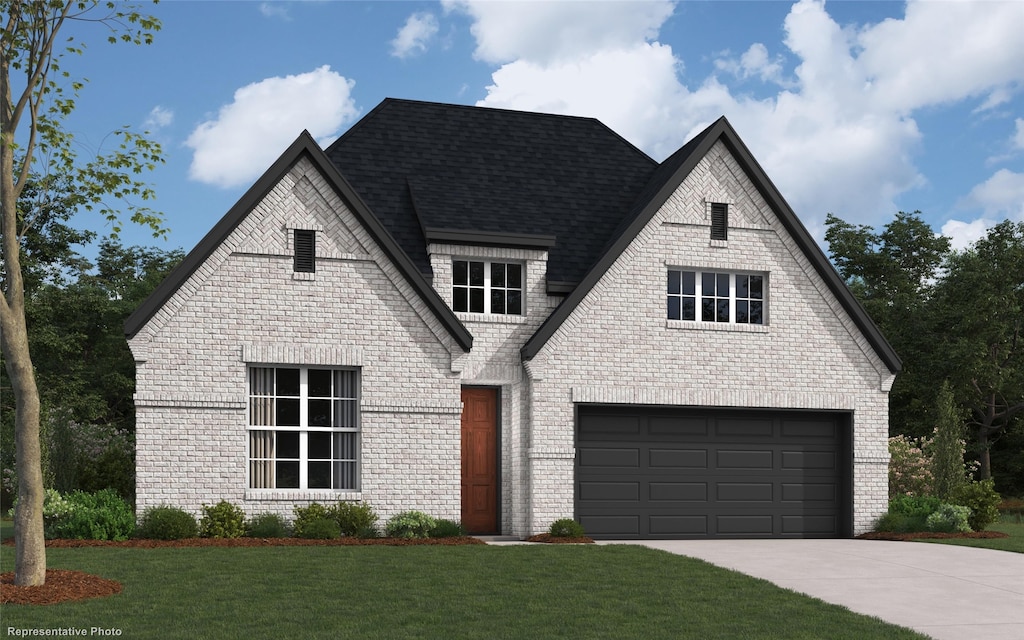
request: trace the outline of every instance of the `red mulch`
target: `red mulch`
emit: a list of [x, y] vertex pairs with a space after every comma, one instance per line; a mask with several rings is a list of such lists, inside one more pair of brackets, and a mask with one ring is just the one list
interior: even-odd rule
[[[314, 546], [351, 546], [374, 545], [400, 546], [423, 545], [470, 545], [487, 543], [472, 537], [461, 537], [426, 539], [406, 539], [388, 538], [370, 539], [348, 538], [321, 540], [290, 538], [237, 538], [233, 539], [197, 538], [178, 540], [155, 540], [135, 539], [124, 541], [73, 540], [46, 540], [46, 548], [108, 547], [133, 548], [214, 547]], [[47, 569], [45, 585], [35, 587], [14, 586], [14, 572], [0, 574], [0, 604], [20, 604], [43, 605], [114, 595], [120, 593], [122, 588], [120, 583], [96, 576], [75, 571]], [[5, 546], [14, 545], [14, 538], [3, 540]]]
[[559, 537], [553, 536], [547, 533], [535, 535], [526, 539], [527, 542], [542, 543], [584, 544], [593, 544], [594, 540], [588, 537]]
[[1010, 537], [1006, 533], [995, 531], [977, 531], [979, 532], [957, 533], [921, 532], [895, 533], [891, 532], [870, 532], [856, 536], [857, 539], [878, 540], [907, 541], [922, 539], [936, 539], [965, 538], [982, 539], [1005, 538]]

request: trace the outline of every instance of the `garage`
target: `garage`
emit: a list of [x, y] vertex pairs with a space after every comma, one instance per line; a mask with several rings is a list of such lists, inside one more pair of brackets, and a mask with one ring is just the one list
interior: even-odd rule
[[575, 515], [589, 535], [595, 538], [830, 538], [852, 536], [852, 457], [850, 444], [851, 418], [849, 413], [631, 406], [577, 405]]

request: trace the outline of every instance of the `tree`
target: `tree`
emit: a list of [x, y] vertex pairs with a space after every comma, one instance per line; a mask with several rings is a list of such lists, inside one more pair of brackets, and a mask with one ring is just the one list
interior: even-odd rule
[[832, 259], [841, 275], [901, 358], [904, 367], [892, 387], [890, 409], [890, 435], [904, 434], [921, 437], [929, 435], [935, 423], [934, 393], [941, 379], [935, 377], [930, 298], [944, 261], [950, 250], [950, 239], [936, 235], [918, 211], [911, 213], [899, 212], [880, 234], [866, 225], [852, 225], [830, 214], [826, 218], [826, 238]]
[[947, 503], [959, 487], [967, 482], [967, 476], [965, 472], [964, 455], [963, 425], [959, 410], [955, 403], [952, 391], [948, 381], [944, 381], [941, 387], [936, 401], [938, 410], [937, 423], [934, 434], [927, 447], [931, 456], [934, 495]]
[[936, 367], [951, 380], [958, 400], [971, 411], [970, 425], [974, 428], [982, 480], [992, 477], [990, 450], [994, 440], [1000, 437], [1024, 411], [1024, 224], [1004, 221], [989, 230], [987, 235], [968, 249], [951, 255], [945, 266], [946, 272], [936, 289], [934, 316], [941, 341], [937, 347], [942, 356]]
[[[64, 54], [83, 54], [83, 46], [60, 33], [69, 22], [78, 21], [104, 25], [110, 42], [149, 43], [160, 24], [155, 18], [140, 14], [134, 7], [93, 0], [0, 0], [4, 24], [0, 40], [0, 252], [3, 266], [0, 303], [0, 345], [15, 401], [16, 470], [18, 479], [18, 505], [15, 516], [15, 585], [34, 586], [44, 584], [46, 567], [42, 514], [43, 486], [40, 462], [40, 399], [31, 356], [25, 306], [26, 265], [21, 262], [28, 231], [41, 221], [55, 194], [60, 193], [63, 205], [78, 210], [95, 211], [119, 232], [121, 213], [112, 203], [126, 208], [132, 221], [161, 231], [161, 218], [135, 201], [152, 198], [152, 192], [137, 176], [161, 161], [161, 149], [143, 135], [124, 129], [114, 133], [120, 144], [115, 151], [81, 161], [71, 135], [62, 128], [62, 121], [74, 111], [77, 94], [84, 84], [73, 80], [60, 66]], [[35, 206], [27, 206], [30, 181], [35, 185]]]

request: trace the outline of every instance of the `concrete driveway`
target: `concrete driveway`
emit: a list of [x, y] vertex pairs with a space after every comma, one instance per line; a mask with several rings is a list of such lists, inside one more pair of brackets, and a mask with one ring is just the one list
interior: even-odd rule
[[751, 540], [709, 541], [603, 541], [598, 544], [638, 544], [696, 558], [769, 581], [774, 584], [924, 633], [939, 640], [982, 638], [989, 640], [1024, 640], [1024, 554], [940, 544], [859, 540]]

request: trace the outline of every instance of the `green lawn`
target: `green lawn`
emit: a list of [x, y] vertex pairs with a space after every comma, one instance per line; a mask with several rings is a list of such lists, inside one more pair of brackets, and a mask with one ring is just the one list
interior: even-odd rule
[[1010, 538], [988, 539], [923, 539], [920, 541], [985, 548], [1020, 553], [1024, 553], [1024, 524], [1011, 521], [1009, 517], [1004, 517], [1002, 521], [989, 526], [988, 530], [1003, 532], [1009, 534]]
[[[923, 638], [916, 633], [700, 561], [637, 546], [532, 546], [394, 547], [305, 547], [142, 549], [93, 548], [48, 550], [49, 567], [82, 570], [122, 582], [125, 592], [115, 597], [44, 607], [4, 605], [2, 632], [10, 628], [120, 628], [124, 638], [647, 638]], [[0, 570], [12, 570], [12, 548], [3, 546]]]

